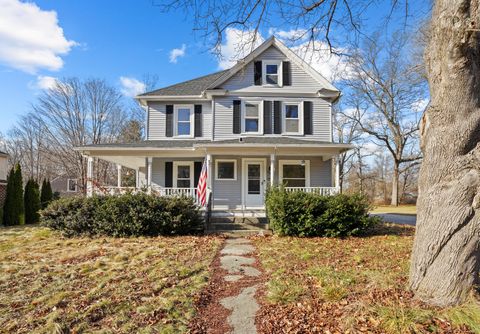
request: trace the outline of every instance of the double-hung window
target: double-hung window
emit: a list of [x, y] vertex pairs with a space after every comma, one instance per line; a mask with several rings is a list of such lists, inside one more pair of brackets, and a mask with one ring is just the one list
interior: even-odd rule
[[175, 123], [174, 127], [175, 131], [175, 136], [180, 137], [193, 137], [194, 131], [194, 109], [193, 105], [175, 105]]
[[249, 134], [259, 134], [263, 133], [263, 110], [261, 101], [244, 101], [243, 104], [242, 132]]
[[266, 60], [262, 62], [263, 64], [263, 72], [262, 70], [263, 75], [262, 82], [263, 80], [263, 85], [268, 86], [277, 86], [281, 87], [282, 85], [282, 65], [281, 61], [270, 61]]
[[283, 128], [285, 134], [302, 134], [303, 130], [302, 115], [303, 115], [302, 104], [297, 102], [284, 102], [283, 105], [283, 114], [284, 124]]
[[310, 160], [279, 160], [279, 169], [280, 183], [285, 184], [286, 187], [310, 187]]
[[181, 188], [190, 188], [194, 187], [194, 163], [189, 161], [185, 162], [179, 161], [174, 161], [173, 166], [173, 181], [174, 187]]

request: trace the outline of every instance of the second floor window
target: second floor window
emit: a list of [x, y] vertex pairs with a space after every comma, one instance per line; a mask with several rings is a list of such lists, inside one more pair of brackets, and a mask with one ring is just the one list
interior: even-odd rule
[[244, 102], [243, 121], [243, 132], [246, 133], [260, 134], [262, 131], [262, 121], [261, 102]]
[[175, 105], [175, 135], [183, 137], [192, 137], [194, 132], [193, 129], [193, 109], [194, 111], [193, 105]]
[[284, 103], [284, 132], [287, 134], [301, 134], [301, 127], [300, 116], [301, 112], [299, 103], [290, 103], [286, 102], [288, 103]]

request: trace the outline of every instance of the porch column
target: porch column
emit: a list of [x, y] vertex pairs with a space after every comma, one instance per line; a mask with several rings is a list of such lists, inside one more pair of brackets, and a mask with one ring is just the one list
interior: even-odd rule
[[335, 187], [339, 188], [340, 186], [340, 176], [339, 161], [338, 157], [335, 157]]
[[136, 174], [136, 182], [135, 184], [137, 189], [140, 188], [140, 173], [139, 169], [137, 169], [135, 170]]
[[88, 157], [87, 162], [87, 197], [92, 197], [93, 195], [93, 157]]
[[147, 187], [150, 188], [152, 184], [152, 163], [153, 159], [152, 157], [148, 157], [147, 160]]
[[117, 187], [120, 188], [121, 188], [122, 184], [122, 176], [121, 178], [122, 166], [119, 164], [117, 164]]
[[213, 177], [212, 158], [211, 154], [207, 154], [206, 156], [207, 162], [207, 174], [208, 172], [207, 181], [207, 187], [211, 192], [212, 188], [212, 179]]
[[273, 186], [275, 181], [275, 170], [276, 160], [276, 156], [273, 152], [270, 156], [270, 186]]

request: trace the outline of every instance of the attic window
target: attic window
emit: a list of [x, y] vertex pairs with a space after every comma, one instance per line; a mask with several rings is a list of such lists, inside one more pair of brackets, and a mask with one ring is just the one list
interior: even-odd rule
[[263, 85], [268, 86], [282, 86], [282, 70], [281, 61], [263, 61]]

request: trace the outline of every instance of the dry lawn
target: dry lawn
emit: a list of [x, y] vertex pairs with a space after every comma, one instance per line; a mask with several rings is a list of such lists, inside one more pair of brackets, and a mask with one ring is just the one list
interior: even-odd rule
[[260, 260], [268, 277], [266, 289], [260, 298], [262, 307], [257, 317], [257, 323], [261, 333], [359, 333], [363, 332], [376, 333], [480, 333], [480, 306], [474, 299], [465, 305], [448, 309], [440, 309], [426, 306], [414, 300], [407, 289], [409, 260], [413, 239], [414, 228], [405, 226], [381, 225], [370, 237], [340, 239], [330, 238], [281, 238], [277, 237], [255, 238], [255, 244], [259, 253]]
[[380, 205], [382, 206], [376, 206], [370, 213], [380, 214], [381, 213], [401, 214], [410, 215], [416, 215], [417, 213], [416, 206], [414, 205], [400, 205], [396, 207], [394, 206], [384, 205]]
[[55, 232], [40, 227], [24, 227], [20, 228], [0, 228], [0, 333], [62, 333], [71, 332], [134, 333], [184, 333], [194, 312], [193, 298], [206, 283], [208, 276], [208, 268], [221, 243], [218, 237], [173, 237], [117, 239], [109, 238], [64, 238]]

